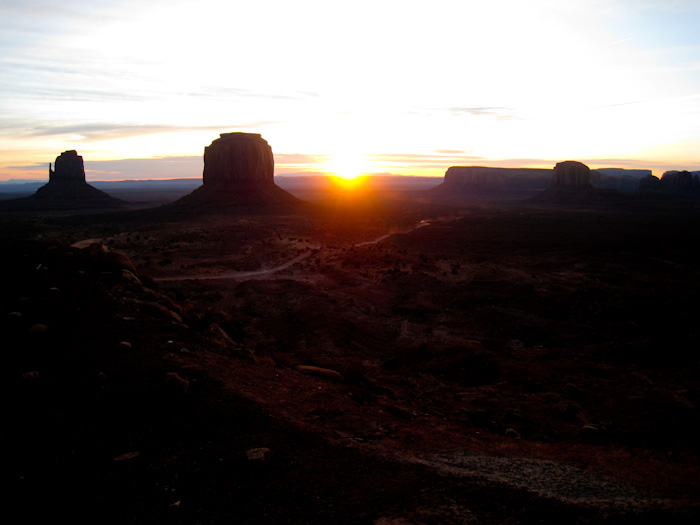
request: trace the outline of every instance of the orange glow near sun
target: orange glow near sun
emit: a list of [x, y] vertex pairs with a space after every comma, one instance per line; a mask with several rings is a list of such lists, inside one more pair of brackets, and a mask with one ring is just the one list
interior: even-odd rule
[[363, 191], [365, 188], [365, 184], [367, 181], [367, 176], [359, 176], [348, 178], [337, 176], [331, 175], [330, 178], [335, 188], [341, 189], [345, 191], [351, 191], [356, 193], [358, 191]]

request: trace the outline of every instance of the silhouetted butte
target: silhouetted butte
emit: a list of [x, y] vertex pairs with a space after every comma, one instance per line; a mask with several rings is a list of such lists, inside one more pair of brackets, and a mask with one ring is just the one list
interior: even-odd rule
[[304, 203], [274, 183], [274, 160], [271, 147], [259, 134], [234, 132], [222, 134], [207, 147], [204, 152], [203, 184], [191, 193], [175, 202], [172, 206], [179, 209], [198, 212], [215, 211], [237, 212], [276, 211], [297, 208]]

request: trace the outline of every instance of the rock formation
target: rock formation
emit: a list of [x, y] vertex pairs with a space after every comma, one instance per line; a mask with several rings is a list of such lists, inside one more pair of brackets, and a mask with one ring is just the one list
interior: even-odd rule
[[619, 203], [619, 193], [615, 190], [595, 188], [591, 183], [591, 178], [595, 181], [600, 181], [600, 174], [596, 172], [592, 173], [589, 167], [581, 162], [573, 161], [566, 161], [555, 164], [551, 184], [547, 190], [533, 197], [529, 201], [537, 203], [570, 206], [604, 206], [615, 205]]
[[617, 191], [630, 193], [635, 192], [639, 189], [640, 180], [647, 176], [652, 175], [652, 171], [648, 169], [607, 168], [606, 168], [599, 168], [596, 170], [592, 170], [590, 181], [591, 185], [596, 188], [617, 190]]
[[669, 171], [664, 173], [661, 178], [662, 187], [672, 190], [681, 191], [685, 191], [689, 190], [695, 186], [697, 186], [698, 180], [697, 175], [694, 177], [692, 173], [684, 170], [685, 171]]
[[493, 187], [503, 185], [506, 179], [504, 169], [489, 167], [472, 166], [468, 167], [460, 166], [452, 166], [446, 171], [444, 181], [446, 185], [455, 188]]
[[552, 177], [552, 169], [510, 168], [471, 166], [452, 166], [446, 171], [443, 183], [427, 192], [428, 196], [443, 198], [463, 199], [465, 196], [483, 194], [497, 194], [539, 190], [546, 188]]
[[581, 188], [588, 188], [592, 187], [590, 183], [590, 168], [584, 164], [576, 161], [566, 161], [555, 164], [554, 173], [551, 186], [554, 187]]
[[204, 158], [203, 185], [171, 205], [181, 210], [188, 209], [193, 211], [222, 210], [234, 212], [241, 211], [251, 212], [300, 206], [302, 202], [275, 184], [274, 179], [274, 162], [271, 146], [258, 134], [238, 133], [224, 133], [209, 146], [205, 147]]
[[686, 195], [697, 196], [700, 192], [700, 179], [698, 176], [700, 172], [690, 172], [685, 170], [683, 171], [668, 171], [662, 174], [661, 179], [651, 176], [642, 179], [639, 184], [639, 191], [647, 193], [652, 192], [663, 194], [676, 195]]
[[274, 184], [274, 161], [271, 147], [259, 134], [245, 133], [225, 133], [211, 143], [204, 151], [204, 161], [203, 184], [223, 189], [248, 186], [254, 187]]
[[661, 182], [659, 178], [653, 175], [649, 175], [639, 180], [639, 191], [644, 192], [653, 191], [658, 191], [661, 187]]
[[82, 183], [86, 182], [83, 159], [82, 156], [78, 155], [76, 150], [70, 150], [62, 153], [55, 161], [55, 172], [49, 163], [49, 182]]
[[3, 203], [2, 209], [25, 210], [33, 209], [44, 210], [63, 209], [114, 208], [124, 206], [125, 202], [110, 196], [106, 193], [91, 186], [86, 181], [83, 159], [75, 150], [64, 151], [55, 161], [53, 170], [49, 163], [49, 182], [37, 190], [35, 194], [29, 197], [7, 201]]

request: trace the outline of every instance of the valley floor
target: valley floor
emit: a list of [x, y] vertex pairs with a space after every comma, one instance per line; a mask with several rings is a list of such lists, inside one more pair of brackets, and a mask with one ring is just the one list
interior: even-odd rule
[[11, 443], [3, 469], [28, 522], [45, 514], [75, 521], [173, 523], [617, 523], [696, 522], [700, 487], [697, 299], [700, 274], [695, 234], [700, 226], [700, 208], [663, 206], [652, 210], [564, 210], [509, 203], [441, 208], [424, 204], [364, 213], [340, 209], [285, 216], [207, 216], [128, 219], [130, 215], [3, 217], [2, 320], [6, 356], [3, 437]]

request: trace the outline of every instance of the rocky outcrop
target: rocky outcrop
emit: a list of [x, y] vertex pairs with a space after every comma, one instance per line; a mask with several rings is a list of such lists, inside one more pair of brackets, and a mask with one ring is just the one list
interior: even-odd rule
[[656, 191], [661, 188], [661, 182], [659, 178], [653, 175], [648, 175], [639, 180], [639, 191], [643, 192]]
[[262, 138], [260, 134], [244, 133], [222, 133], [219, 139], [214, 140], [204, 151], [204, 161], [203, 184], [211, 188], [219, 188], [224, 189], [246, 187], [260, 187], [274, 184], [274, 162], [272, 150], [267, 141]]
[[49, 182], [37, 190], [35, 194], [29, 197], [2, 202], [2, 209], [9, 210], [50, 210], [73, 209], [94, 209], [116, 208], [124, 206], [125, 202], [110, 196], [106, 193], [91, 186], [86, 181], [83, 159], [75, 150], [64, 151], [55, 161], [53, 170], [49, 163]]
[[698, 176], [700, 172], [691, 172], [685, 171], [668, 171], [664, 173], [660, 179], [650, 176], [640, 180], [639, 187], [640, 192], [683, 196], [687, 195], [695, 197], [700, 194], [700, 180]]
[[444, 181], [446, 185], [455, 188], [493, 187], [502, 186], [506, 180], [505, 169], [489, 167], [474, 167], [452, 166], [446, 171]]
[[669, 171], [664, 173], [661, 178], [661, 183], [662, 187], [673, 190], [682, 191], [689, 190], [698, 185], [698, 179], [696, 174], [695, 178], [692, 173], [684, 170], [685, 171]]
[[554, 173], [551, 186], [554, 187], [577, 188], [590, 188], [590, 168], [584, 164], [576, 161], [566, 161], [555, 164]]
[[274, 160], [271, 147], [259, 134], [245, 133], [223, 133], [204, 150], [204, 161], [203, 184], [188, 195], [173, 203], [172, 207], [182, 211], [204, 212], [211, 211], [242, 212], [251, 212], [275, 210], [298, 207], [304, 203], [275, 184], [274, 179]]
[[600, 182], [600, 173], [591, 171], [587, 165], [576, 161], [565, 161], [555, 164], [551, 185], [543, 192], [529, 199], [533, 203], [562, 206], [589, 207], [605, 207], [620, 204], [619, 193], [614, 190], [597, 188], [592, 185], [590, 181]]
[[86, 182], [83, 159], [82, 156], [78, 155], [76, 150], [70, 150], [62, 153], [55, 161], [55, 169], [54, 171], [49, 163], [49, 182], [78, 182]]
[[639, 189], [640, 181], [643, 178], [652, 175], [651, 170], [647, 169], [608, 168], [599, 168], [595, 170], [591, 170], [590, 184], [595, 188], [616, 190], [620, 192], [630, 193], [635, 192]]
[[552, 176], [552, 169], [487, 167], [477, 166], [452, 166], [446, 171], [443, 183], [436, 187], [426, 192], [426, 196], [434, 198], [462, 200], [470, 196], [508, 194], [530, 192], [545, 189], [548, 185]]

